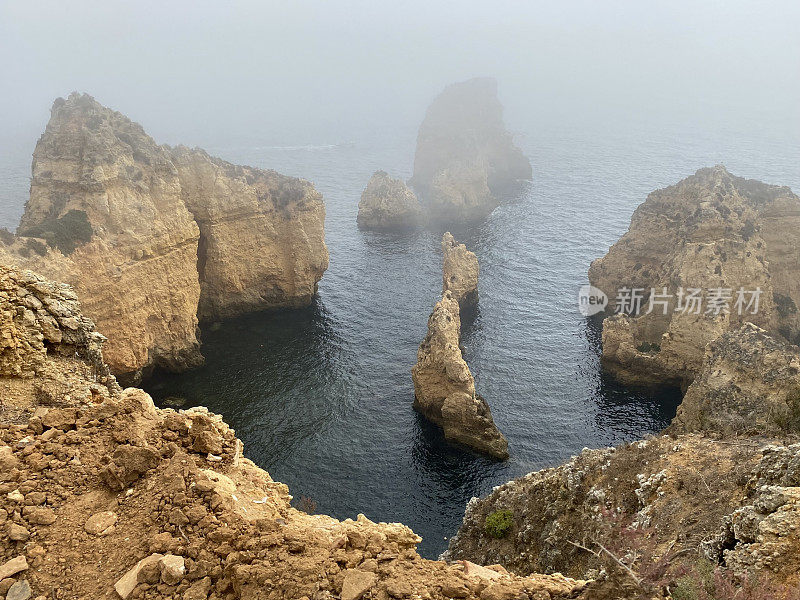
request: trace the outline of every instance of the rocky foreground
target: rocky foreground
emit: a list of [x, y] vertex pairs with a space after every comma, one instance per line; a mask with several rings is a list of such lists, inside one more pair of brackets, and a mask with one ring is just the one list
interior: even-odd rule
[[[714, 598], [796, 598], [800, 583], [800, 409], [796, 377], [800, 348], [777, 341], [750, 323], [712, 343], [702, 370], [689, 389], [668, 434], [613, 448], [586, 450], [562, 466], [533, 473], [496, 488], [487, 498], [471, 500], [459, 532], [451, 541], [445, 558], [500, 564], [518, 574], [559, 571], [574, 577], [593, 577], [602, 570], [615, 573], [626, 592], [607, 597], [636, 598], [672, 590], [677, 598], [695, 598], [699, 586], [716, 588]], [[497, 514], [507, 514], [508, 527], [494, 537], [486, 527]], [[766, 595], [749, 595], [759, 588]]]
[[202, 363], [197, 334], [198, 319], [217, 320], [253, 310], [309, 304], [329, 260], [324, 241], [324, 207], [320, 194], [308, 182], [269, 171], [233, 165], [198, 150], [160, 146], [136, 123], [96, 102], [91, 96], [75, 94], [55, 101], [47, 127], [34, 150], [30, 196], [15, 237], [6, 232], [0, 252], [3, 263], [29, 268], [52, 279], [69, 283], [80, 295], [85, 311], [108, 337], [105, 356], [113, 372], [128, 381], [137, 381], [143, 370], [155, 366], [179, 371]]
[[373, 523], [362, 515], [355, 520], [338, 521], [323, 515], [310, 515], [290, 507], [289, 490], [243, 456], [241, 443], [220, 417], [200, 408], [185, 411], [159, 410], [141, 389], [120, 389], [102, 360], [102, 337], [81, 313], [73, 291], [67, 285], [50, 283], [32, 274], [0, 267], [0, 578], [0, 597], [6, 600], [115, 598], [203, 600], [263, 599], [461, 598], [490, 600], [576, 598], [586, 593], [587, 584], [558, 575], [513, 576], [498, 566], [487, 568], [468, 562], [452, 564], [421, 559], [414, 549], [420, 538], [402, 524]]
[[[704, 169], [675, 185], [654, 192], [635, 210], [628, 232], [601, 258], [591, 264], [588, 280], [609, 296], [608, 310], [625, 313], [604, 320], [602, 365], [624, 384], [648, 386], [673, 385], [685, 389], [701, 369], [706, 345], [725, 332], [751, 321], [773, 335], [796, 343], [800, 338], [800, 285], [797, 272], [800, 249], [800, 199], [788, 188], [740, 178], [720, 166]], [[633, 307], [631, 290], [639, 289], [640, 309]], [[627, 289], [626, 300], [620, 301], [620, 290]], [[701, 303], [690, 299], [701, 295]]]

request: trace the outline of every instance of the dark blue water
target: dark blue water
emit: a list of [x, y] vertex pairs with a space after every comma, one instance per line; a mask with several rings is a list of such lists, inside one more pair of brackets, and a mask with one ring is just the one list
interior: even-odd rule
[[[509, 439], [511, 460], [497, 463], [443, 442], [440, 432], [413, 412], [410, 370], [441, 285], [440, 230], [399, 235], [362, 232], [355, 227], [360, 191], [378, 167], [405, 178], [411, 174], [415, 131], [407, 130], [371, 132], [316, 146], [276, 147], [237, 144], [206, 148], [229, 161], [270, 168], [309, 179], [323, 192], [327, 206], [326, 239], [332, 258], [314, 305], [304, 310], [248, 316], [203, 330], [204, 368], [177, 376], [160, 376], [144, 386], [159, 400], [175, 395], [223, 414], [245, 443], [245, 454], [289, 486], [294, 496], [313, 498], [319, 511], [344, 519], [362, 512], [373, 520], [403, 521], [424, 537], [420, 550], [429, 557], [438, 554], [458, 527], [467, 501], [512, 478], [565, 459], [583, 448], [621, 443], [664, 428], [675, 412], [675, 393], [654, 397], [620, 388], [602, 377], [598, 360], [599, 332], [576, 311], [576, 291], [585, 281], [587, 266], [626, 230], [632, 211], [651, 190], [677, 182], [702, 167], [722, 162], [735, 174], [800, 188], [800, 135], [740, 114], [735, 121], [718, 118], [700, 122], [660, 119], [606, 123], [583, 119], [556, 121], [530, 116], [528, 127], [517, 127], [519, 143], [532, 160], [535, 178], [528, 192], [498, 209], [480, 225], [452, 232], [476, 252], [481, 264], [479, 312], [463, 326], [463, 345], [479, 391], [490, 403], [496, 423]], [[3, 224], [13, 226], [23, 208], [32, 138], [29, 148], [3, 149]]]

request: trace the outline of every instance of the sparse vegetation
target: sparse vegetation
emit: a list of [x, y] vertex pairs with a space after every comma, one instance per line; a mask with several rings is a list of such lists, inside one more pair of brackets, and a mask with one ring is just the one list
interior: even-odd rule
[[661, 349], [659, 344], [652, 342], [645, 341], [637, 346], [637, 351], [644, 353], [658, 353]]
[[797, 307], [792, 298], [786, 295], [778, 293], [774, 293], [773, 296], [778, 312], [781, 317], [786, 317], [791, 315], [797, 313]]
[[308, 514], [315, 514], [317, 510], [317, 503], [312, 498], [305, 496], [301, 496], [297, 503], [297, 509], [302, 511]]
[[506, 536], [513, 526], [513, 513], [509, 510], [497, 510], [486, 517], [484, 528], [486, 533], [491, 537], [496, 539], [500, 539]]
[[43, 238], [50, 247], [57, 248], [65, 255], [69, 255], [78, 247], [90, 241], [93, 234], [93, 231], [86, 212], [72, 209], [59, 218], [50, 218], [37, 225], [27, 228], [19, 234], [26, 236]]

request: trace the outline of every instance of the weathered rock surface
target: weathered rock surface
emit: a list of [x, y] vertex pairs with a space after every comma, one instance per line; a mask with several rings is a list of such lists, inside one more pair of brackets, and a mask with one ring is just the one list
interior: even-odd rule
[[198, 312], [202, 318], [221, 318], [249, 310], [308, 303], [328, 262], [323, 237], [324, 208], [319, 194], [306, 182], [265, 171], [234, 166], [197, 151], [160, 147], [134, 122], [85, 95], [73, 94], [54, 103], [49, 122], [34, 151], [30, 197], [17, 231], [17, 240], [0, 249], [1, 260], [71, 284], [82, 298], [83, 309], [109, 339], [104, 352], [113, 372], [135, 380], [142, 369], [153, 365], [180, 371], [202, 363], [197, 336]]
[[740, 573], [769, 571], [787, 577], [797, 586], [800, 582], [800, 481], [800, 443], [788, 446], [774, 445], [761, 449], [762, 457], [747, 483], [748, 503], [726, 517], [718, 535], [702, 545], [701, 550], [710, 561], [723, 564]]
[[497, 82], [491, 78], [476, 78], [448, 86], [430, 105], [419, 131], [411, 184], [420, 196], [432, 220], [453, 223], [474, 221], [485, 217], [498, 205], [499, 201], [518, 181], [531, 179], [532, 173], [530, 162], [513, 143], [511, 135], [506, 131], [502, 116], [502, 107], [497, 97]]
[[446, 439], [466, 445], [476, 450], [501, 459], [509, 458], [507, 440], [495, 425], [488, 404], [475, 390], [474, 379], [462, 355], [460, 344], [460, 311], [458, 303], [450, 291], [446, 291], [428, 319], [428, 331], [418, 350], [417, 362], [412, 370], [415, 395], [414, 408], [431, 421], [442, 427]]
[[201, 149], [192, 150], [181, 146], [170, 151], [181, 186], [181, 197], [199, 227], [200, 236], [197, 257], [200, 292], [197, 314], [201, 320], [218, 320], [257, 310], [308, 305], [317, 290], [317, 285], [328, 265], [328, 253], [324, 241], [325, 210], [321, 195], [310, 182], [271, 171], [235, 165], [209, 155]]
[[[242, 456], [242, 445], [220, 417], [200, 408], [183, 411], [157, 409], [148, 395], [134, 388], [93, 393], [93, 366], [79, 356], [46, 352], [36, 372], [71, 392], [57, 398], [62, 407], [39, 404], [32, 378], [15, 375], [24, 369], [8, 368], [0, 382], [3, 406], [20, 405], [13, 424], [0, 412], [0, 456], [8, 467], [0, 472], [0, 594], [24, 579], [33, 597], [84, 598], [107, 597], [199, 600], [291, 598], [303, 599], [422, 597], [432, 600], [503, 598], [507, 599], [588, 598], [588, 584], [558, 575], [508, 576], [494, 582], [463, 566], [421, 559], [414, 548], [421, 539], [402, 524], [374, 523], [363, 516], [342, 521], [323, 515], [309, 515], [291, 507], [288, 489]], [[42, 419], [52, 411], [68, 411], [74, 416], [55, 419], [66, 428], [45, 428]], [[36, 346], [37, 330], [26, 327], [18, 330], [26, 347]], [[27, 540], [9, 538], [8, 520], [31, 534]], [[84, 527], [90, 522], [101, 529], [103, 536], [88, 535]], [[0, 295], [0, 310], [14, 312], [15, 307]], [[215, 458], [204, 451], [208, 446], [220, 449]], [[39, 513], [45, 509], [53, 518], [41, 519]]]
[[475, 304], [478, 299], [479, 264], [476, 255], [467, 249], [464, 244], [457, 244], [452, 235], [447, 231], [443, 236], [441, 245], [443, 254], [443, 284], [442, 293], [450, 291], [462, 309]]
[[401, 180], [391, 178], [386, 172], [378, 170], [373, 174], [361, 196], [358, 208], [357, 225], [363, 229], [388, 230], [400, 230], [418, 227], [424, 223], [424, 216], [422, 207], [413, 191], [406, 186]]
[[[800, 285], [796, 273], [800, 251], [800, 199], [787, 188], [735, 177], [722, 166], [705, 169], [671, 187], [655, 191], [634, 212], [629, 230], [609, 251], [606, 256], [593, 262], [589, 271], [590, 282], [609, 296], [609, 312], [617, 307], [617, 295], [623, 288], [643, 290], [642, 311], [629, 317], [619, 315], [604, 321], [602, 365], [624, 383], [638, 385], [676, 385], [686, 388], [701, 368], [706, 345], [724, 332], [749, 321], [790, 340], [797, 340], [800, 332]], [[652, 289], [658, 296], [666, 291], [670, 299], [665, 311], [655, 295], [652, 312], [647, 314]], [[699, 309], [688, 301], [689, 289], [700, 289], [705, 299]], [[722, 299], [720, 310], [713, 309], [712, 296]], [[752, 292], [761, 289], [756, 313]], [[677, 305], [680, 289], [684, 294], [682, 305]]]
[[[628, 587], [629, 598], [652, 598], [666, 583], [673, 587], [684, 571], [691, 571], [702, 555], [730, 570], [730, 577], [745, 574], [753, 566], [765, 587], [788, 590], [797, 583], [797, 554], [800, 544], [796, 531], [798, 508], [792, 487], [784, 487], [781, 493], [755, 485], [765, 461], [776, 464], [773, 474], [787, 473], [797, 460], [798, 446], [768, 446], [748, 440], [722, 443], [692, 433], [675, 439], [665, 435], [615, 448], [586, 450], [563, 465], [530, 474], [500, 486], [485, 498], [474, 498], [468, 503], [463, 523], [442, 559], [450, 560], [464, 559], [484, 564], [498, 563], [516, 574], [558, 571], [573, 577], [595, 576], [599, 569], [613, 570], [614, 561], [601, 547], [621, 558], [643, 582], [637, 586], [624, 571], [617, 574]], [[500, 510], [510, 510], [514, 524], [503, 538], [491, 537], [486, 526], [487, 517]], [[733, 525], [755, 512], [759, 515], [749, 522], [751, 534], [738, 533], [744, 526]], [[738, 543], [731, 547], [731, 527], [737, 527]], [[779, 485], [794, 486], [790, 476]]]
[[691, 431], [720, 433], [725, 436], [750, 436], [800, 434], [800, 348], [771, 336], [753, 324], [747, 323], [739, 329], [726, 332], [708, 345], [703, 366], [688, 389], [669, 430], [680, 433]]

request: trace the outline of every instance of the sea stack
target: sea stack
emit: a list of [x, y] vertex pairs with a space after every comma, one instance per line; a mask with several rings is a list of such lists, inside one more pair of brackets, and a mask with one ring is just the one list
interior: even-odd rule
[[[459, 301], [453, 291], [447, 288], [448, 279], [445, 275], [445, 289], [429, 318], [427, 335], [419, 346], [417, 360], [412, 372], [415, 393], [414, 408], [428, 419], [442, 428], [446, 439], [466, 445], [479, 452], [501, 459], [509, 458], [507, 440], [495, 425], [488, 404], [485, 399], [476, 393], [474, 379], [463, 357], [460, 345], [461, 326]], [[459, 278], [458, 289], [465, 293], [464, 298], [474, 297], [475, 286], [470, 287], [470, 277]], [[443, 249], [447, 245], [447, 251], [452, 251], [455, 246], [452, 236], [448, 233], [443, 238]], [[477, 259], [473, 268], [465, 274], [474, 276], [474, 284], [477, 285]], [[460, 272], [457, 267], [452, 272]]]
[[361, 196], [358, 208], [357, 225], [362, 229], [385, 230], [401, 230], [415, 228], [423, 224], [424, 219], [422, 207], [413, 191], [409, 188], [401, 180], [390, 177], [385, 171], [379, 170], [373, 174]]
[[501, 198], [521, 180], [531, 180], [532, 174], [530, 162], [514, 144], [510, 133], [506, 130], [502, 116], [503, 109], [497, 97], [497, 82], [492, 78], [476, 78], [449, 85], [430, 105], [419, 130], [411, 185], [420, 196], [432, 221], [447, 223], [467, 223], [482, 219], [498, 205]]
[[719, 166], [699, 170], [696, 174], [668, 188], [652, 192], [634, 212], [629, 230], [604, 257], [593, 262], [589, 270], [589, 281], [609, 296], [608, 312], [625, 312], [604, 320], [602, 361], [605, 368], [624, 384], [648, 386], [674, 385], [686, 389], [702, 367], [706, 345], [727, 331], [738, 328], [745, 322], [752, 322], [771, 334], [795, 343], [800, 339], [800, 279], [797, 272], [800, 253], [800, 199], [788, 188], [740, 178]]
[[464, 244], [457, 244], [451, 233], [446, 232], [443, 236], [441, 244], [443, 255], [443, 283], [442, 294], [450, 291], [459, 304], [461, 309], [475, 305], [478, 299], [479, 264], [476, 255], [467, 249]]
[[137, 123], [97, 102], [90, 95], [73, 93], [66, 99], [56, 99], [47, 128], [39, 140], [33, 156], [31, 190], [15, 238], [0, 249], [0, 257], [7, 263], [34, 270], [49, 278], [71, 284], [82, 299], [83, 310], [108, 338], [104, 355], [113, 372], [129, 383], [137, 381], [144, 369], [155, 366], [178, 371], [202, 364], [197, 335], [198, 318], [217, 319], [248, 311], [309, 303], [329, 260], [324, 241], [324, 204], [310, 183], [268, 171], [232, 165], [197, 150], [159, 146]]

